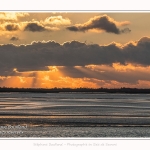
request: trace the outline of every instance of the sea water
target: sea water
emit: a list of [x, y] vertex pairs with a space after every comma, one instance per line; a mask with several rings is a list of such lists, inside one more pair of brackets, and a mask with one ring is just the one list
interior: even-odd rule
[[0, 137], [150, 137], [150, 94], [121, 94], [117, 93], [113, 94], [107, 93], [0, 93]]

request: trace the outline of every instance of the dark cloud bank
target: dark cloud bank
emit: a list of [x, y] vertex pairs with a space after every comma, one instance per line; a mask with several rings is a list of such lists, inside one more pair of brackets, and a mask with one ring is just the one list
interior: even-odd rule
[[136, 46], [132, 44], [131, 43], [122, 48], [119, 47], [114, 44], [112, 44], [105, 46], [101, 46], [94, 44], [90, 45], [86, 45], [85, 43], [76, 42], [78, 41], [67, 42], [62, 45], [53, 41], [50, 41], [46, 43], [39, 42], [37, 43], [33, 43], [30, 45], [24, 45], [16, 46], [11, 44], [5, 45], [1, 45], [0, 48], [0, 69], [1, 67], [0, 73], [6, 73], [7, 71], [11, 71], [15, 68], [16, 68], [20, 71], [37, 70], [41, 70], [46, 67], [44, 66], [83, 66], [91, 64], [99, 65], [103, 64], [108, 65], [112, 65], [112, 63], [122, 63], [120, 64], [133, 63], [148, 66], [150, 65], [150, 38], [144, 37], [146, 38], [143, 38], [138, 41]]

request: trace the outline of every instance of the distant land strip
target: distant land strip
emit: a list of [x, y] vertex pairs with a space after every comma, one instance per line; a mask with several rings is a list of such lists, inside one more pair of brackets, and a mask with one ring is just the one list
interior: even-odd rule
[[63, 92], [72, 93], [76, 92], [79, 93], [123, 93], [136, 94], [140, 94], [138, 93], [143, 94], [141, 93], [146, 94], [150, 94], [150, 89], [146, 89], [130, 88], [116, 88], [112, 89], [104, 88], [99, 88], [95, 89], [91, 88], [73, 88], [75, 89], [67, 88], [18, 88], [4, 87], [0, 87], [0, 92], [24, 92], [41, 93], [59, 93]]

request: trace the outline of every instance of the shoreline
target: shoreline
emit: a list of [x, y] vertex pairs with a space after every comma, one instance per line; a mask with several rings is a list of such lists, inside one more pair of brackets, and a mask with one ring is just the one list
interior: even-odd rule
[[32, 93], [83, 93], [84, 94], [88, 93], [90, 94], [95, 93], [93, 94], [98, 93], [102, 94], [111, 93], [128, 94], [150, 94], [150, 89], [146, 89], [130, 88], [116, 88], [112, 89], [102, 88], [93, 89], [87, 88], [77, 88], [73, 89], [67, 88], [53, 88], [49, 89], [45, 88], [16, 88], [0, 87], [0, 93], [4, 93], [15, 92]]

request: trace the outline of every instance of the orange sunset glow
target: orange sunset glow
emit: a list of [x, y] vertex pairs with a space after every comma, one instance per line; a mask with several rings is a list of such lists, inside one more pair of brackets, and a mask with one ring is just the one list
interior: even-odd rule
[[119, 88], [123, 87], [140, 88], [150, 88], [150, 30], [149, 28], [150, 20], [146, 18], [150, 18], [150, 13], [103, 13], [99, 12], [87, 13], [59, 13], [61, 12], [54, 13], [50, 12], [44, 13], [37, 12], [32, 13], [24, 12], [0, 12], [0, 82], [0, 87], [38, 88], [81, 88], [79, 87], [88, 88], [98, 88], [102, 87], [109, 88]]

